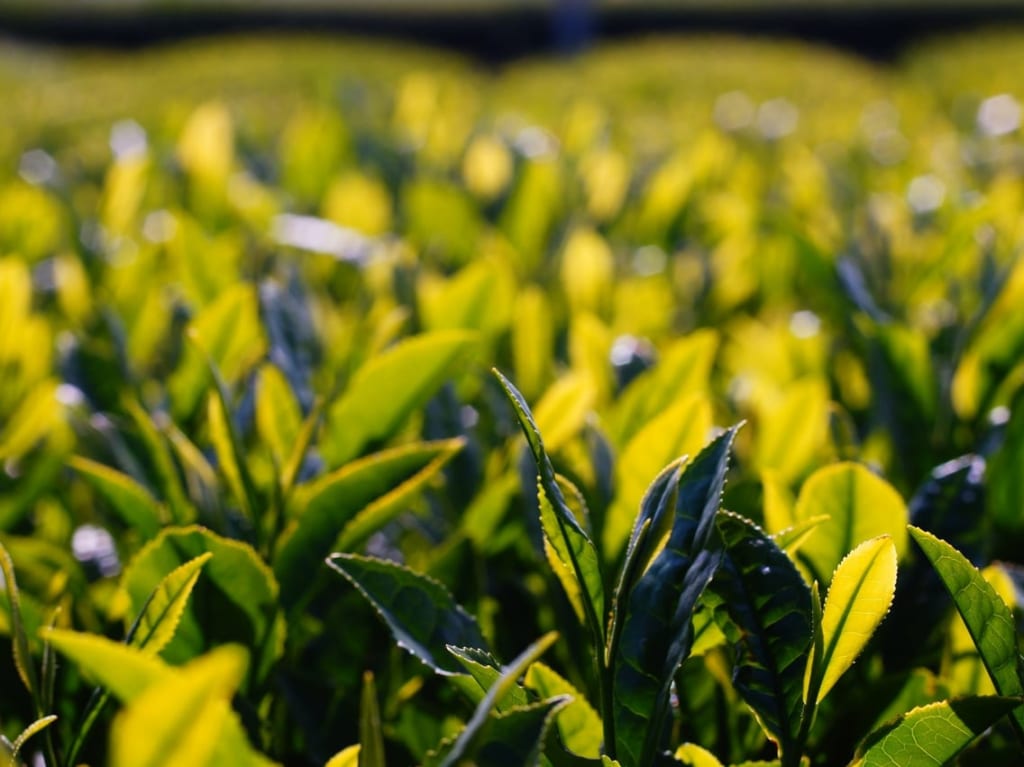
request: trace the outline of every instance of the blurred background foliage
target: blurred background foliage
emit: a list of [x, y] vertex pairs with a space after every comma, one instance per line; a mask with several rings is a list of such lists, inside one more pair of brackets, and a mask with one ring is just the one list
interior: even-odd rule
[[[585, 494], [604, 558], [616, 562], [643, 489], [667, 460], [700, 447], [714, 428], [746, 419], [725, 504], [773, 528], [788, 517], [805, 478], [835, 459], [858, 460], [880, 471], [917, 510], [944, 516], [945, 534], [980, 565], [1001, 557], [1012, 576], [1024, 541], [1024, 362], [1024, 242], [1023, 32], [995, 31], [924, 42], [887, 65], [803, 43], [718, 37], [662, 38], [600, 47], [572, 58], [549, 55], [485, 70], [456, 55], [404, 45], [310, 37], [210, 39], [122, 52], [3, 45], [0, 61], [0, 521], [24, 590], [26, 622], [37, 627], [55, 604], [76, 627], [114, 635], [145, 588], [128, 593], [118, 577], [126, 562], [145, 585], [164, 574], [136, 558], [161, 525], [198, 523], [249, 546], [245, 567], [262, 610], [276, 611], [277, 578], [302, 579], [278, 548], [281, 531], [322, 488], [322, 477], [385, 448], [456, 437], [465, 447], [370, 528], [341, 539], [442, 579], [481, 619], [482, 631], [506, 657], [563, 618], [568, 606], [538, 565], [533, 497], [513, 418], [487, 368], [505, 370], [530, 401], [555, 463]], [[409, 762], [453, 728], [451, 714], [422, 713], [446, 693], [391, 644], [354, 595], [318, 590], [283, 628], [261, 611], [253, 624], [274, 637], [247, 697], [253, 740], [289, 764], [319, 759], [350, 743], [362, 670], [379, 672], [390, 743]], [[691, 738], [737, 760], [767, 747], [749, 716], [723, 722], [693, 714]], [[845, 758], [851, 736], [839, 725], [818, 735], [824, 758]], [[694, 684], [693, 704], [729, 694], [722, 673]], [[979, 691], [978, 657], [958, 653], [960, 689]], [[63, 678], [66, 722], [86, 688], [72, 674]], [[880, 672], [881, 653], [846, 682], [849, 693]], [[576, 675], [570, 637], [554, 655], [569, 677]], [[954, 664], [942, 634], [934, 633], [933, 664]], [[197, 647], [232, 638], [221, 625]]]

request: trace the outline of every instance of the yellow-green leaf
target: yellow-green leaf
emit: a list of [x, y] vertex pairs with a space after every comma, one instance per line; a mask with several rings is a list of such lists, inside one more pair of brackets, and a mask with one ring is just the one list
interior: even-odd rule
[[114, 511], [131, 527], [137, 530], [141, 536], [147, 538], [156, 534], [164, 518], [165, 512], [145, 487], [129, 476], [102, 464], [80, 456], [74, 456], [68, 460], [69, 466], [78, 472], [107, 500]]
[[348, 747], [333, 756], [324, 767], [359, 767], [360, 745], [356, 744]]
[[179, 624], [188, 600], [206, 562], [214, 556], [211, 552], [206, 552], [177, 567], [165, 576], [149, 597], [139, 613], [129, 634], [128, 644], [143, 650], [146, 654], [155, 656], [170, 643]]
[[906, 550], [908, 510], [898, 492], [887, 482], [859, 464], [843, 462], [820, 469], [807, 479], [800, 491], [794, 512], [796, 523], [805, 522], [816, 516], [827, 515], [829, 519], [821, 522], [816, 531], [801, 547], [800, 559], [811, 568], [815, 577], [824, 584], [846, 553], [866, 540], [882, 535], [890, 536], [898, 556]]
[[255, 418], [258, 432], [262, 441], [268, 448], [277, 466], [284, 466], [295, 444], [301, 429], [303, 419], [299, 404], [286, 378], [278, 368], [270, 364], [266, 364], [259, 369], [256, 387]]
[[809, 664], [804, 701], [821, 701], [842, 675], [854, 662], [890, 608], [895, 591], [897, 571], [897, 555], [895, 546], [890, 536], [884, 535], [862, 543], [845, 557], [835, 571], [825, 602], [822, 620], [823, 650], [820, 665]]
[[139, 649], [98, 635], [82, 633], [61, 629], [43, 630], [43, 637], [62, 654], [76, 663], [85, 674], [107, 689], [122, 702], [129, 702], [135, 699], [151, 686], [167, 679], [173, 674], [172, 668], [159, 659]]
[[722, 763], [709, 751], [696, 744], [690, 743], [685, 743], [676, 750], [674, 755], [675, 759], [688, 767], [722, 767]]
[[599, 756], [603, 740], [602, 722], [599, 716], [587, 700], [567, 681], [546, 665], [537, 661], [528, 670], [525, 679], [525, 686], [535, 691], [542, 700], [568, 694], [574, 699], [556, 714], [555, 723], [563, 744], [573, 753], [579, 756], [595, 759]]

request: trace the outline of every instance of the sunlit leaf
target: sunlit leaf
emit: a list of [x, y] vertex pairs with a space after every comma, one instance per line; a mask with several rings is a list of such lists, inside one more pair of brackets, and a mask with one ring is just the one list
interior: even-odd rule
[[29, 649], [28, 637], [22, 620], [20, 596], [12, 560], [5, 546], [0, 543], [0, 572], [3, 578], [9, 617], [15, 667], [19, 676], [26, 688], [34, 698], [39, 694], [38, 680]]
[[797, 499], [794, 516], [797, 522], [804, 522], [816, 516], [827, 515], [828, 519], [820, 522], [814, 534], [801, 546], [799, 558], [811, 567], [816, 578], [825, 584], [845, 554], [866, 540], [889, 534], [899, 556], [906, 549], [908, 511], [898, 492], [884, 480], [860, 465], [851, 463], [838, 463], [816, 471], [804, 484]]
[[975, 739], [1008, 713], [1022, 704], [1021, 698], [970, 697], [951, 701], [944, 701], [913, 709], [870, 735], [859, 747], [851, 767], [929, 767], [948, 764]]
[[823, 653], [819, 664], [809, 663], [804, 692], [805, 701], [812, 703], [823, 699], [842, 675], [854, 662], [890, 608], [895, 591], [897, 568], [897, 556], [895, 546], [890, 537], [883, 535], [864, 542], [848, 554], [836, 569], [825, 601], [822, 621]]
[[572, 700], [559, 710], [555, 717], [555, 723], [562, 742], [570, 752], [580, 756], [595, 759], [599, 757], [603, 739], [602, 723], [600, 717], [587, 700], [567, 681], [546, 665], [538, 661], [530, 666], [526, 674], [524, 682], [525, 686], [536, 692], [540, 699], [546, 700], [559, 696], [569, 696]]
[[424, 405], [447, 379], [451, 378], [476, 342], [476, 335], [465, 331], [452, 330], [430, 333], [405, 340], [372, 359], [359, 369], [342, 396], [327, 411], [325, 428], [326, 432], [320, 451], [330, 467], [340, 466], [358, 455], [372, 441], [385, 439], [404, 423], [411, 413]]
[[325, 767], [359, 767], [360, 745], [356, 744], [348, 747], [335, 755], [326, 763]]
[[174, 569], [163, 578], [144, 604], [142, 609], [134, 621], [127, 641], [132, 646], [142, 649], [149, 655], [158, 655], [172, 640], [188, 600], [204, 566], [214, 554], [207, 552]]
[[[949, 544], [918, 528], [910, 526], [910, 533], [938, 573], [956, 606], [1000, 695], [1019, 697], [1024, 696], [1024, 685], [1022, 681], [1022, 664], [1018, 649], [1014, 618], [1010, 609], [977, 569]], [[1024, 731], [1024, 711], [1018, 708], [1014, 712], [1014, 720], [1020, 730]]]

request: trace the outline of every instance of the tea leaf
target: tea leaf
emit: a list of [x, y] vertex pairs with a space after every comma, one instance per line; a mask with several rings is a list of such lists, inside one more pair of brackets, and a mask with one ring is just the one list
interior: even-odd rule
[[555, 714], [555, 723], [562, 742], [571, 753], [587, 758], [597, 759], [600, 755], [603, 738], [602, 722], [599, 716], [587, 700], [567, 681], [546, 665], [538, 661], [531, 665], [527, 671], [524, 682], [525, 686], [534, 691], [543, 700], [549, 700], [558, 696], [567, 696], [572, 699]]
[[302, 427], [302, 416], [299, 404], [287, 380], [278, 367], [266, 363], [260, 368], [256, 384], [255, 413], [256, 426], [262, 441], [268, 448], [277, 466], [282, 466], [292, 451]]
[[284, 650], [285, 625], [278, 606], [278, 585], [270, 569], [250, 545], [222, 537], [200, 527], [166, 528], [144, 546], [124, 570], [122, 584], [136, 613], [141, 613], [147, 600], [167, 575], [181, 566], [209, 552], [214, 555], [204, 564], [204, 577], [194, 584], [191, 596], [182, 609], [177, 629], [161, 655], [170, 662], [178, 664], [192, 659], [220, 644], [237, 643], [254, 649], [251, 672], [255, 680], [263, 680]]
[[[495, 374], [512, 404], [537, 466], [539, 490], [542, 496], [541, 521], [546, 539], [566, 569], [570, 568], [578, 588], [584, 621], [593, 636], [596, 648], [604, 645], [604, 587], [596, 548], [567, 502], [562, 486], [555, 473], [543, 443], [540, 432], [523, 397], [507, 379], [495, 370]], [[582, 504], [581, 496], [577, 503]], [[569, 484], [570, 492], [574, 490]]]
[[367, 362], [358, 370], [341, 398], [327, 410], [325, 438], [320, 447], [325, 461], [333, 467], [342, 465], [359, 455], [370, 442], [387, 438], [404, 423], [411, 413], [424, 405], [454, 372], [476, 342], [477, 335], [457, 329], [430, 333], [405, 340]]
[[59, 718], [55, 715], [50, 715], [40, 718], [28, 725], [17, 737], [13, 743], [11, 749], [10, 758], [14, 764], [19, 753], [27, 740], [47, 727]]
[[311, 562], [321, 562], [333, 548], [353, 549], [405, 508], [410, 499], [426, 485], [462, 447], [462, 440], [456, 439], [429, 443], [417, 443], [387, 450], [352, 462], [340, 469], [296, 490], [294, 496], [296, 517], [283, 533], [273, 563], [275, 573], [281, 585], [282, 603], [290, 607], [298, 603], [310, 586], [309, 570]]
[[42, 632], [43, 637], [62, 654], [72, 660], [89, 676], [123, 702], [129, 702], [135, 699], [151, 686], [167, 679], [173, 674], [173, 669], [157, 657], [143, 651], [98, 635], [81, 633], [62, 629], [47, 629]]
[[[978, 570], [974, 567], [952, 546], [921, 529], [910, 525], [909, 532], [936, 570], [954, 602], [1000, 695], [1020, 697], [1024, 695], [1020, 657], [1018, 653], [1014, 618], [1012, 612]], [[1024, 733], [1024, 710], [1014, 709], [1013, 719], [1019, 731]]]
[[896, 548], [889, 536], [880, 536], [863, 543], [847, 555], [836, 569], [825, 601], [822, 622], [823, 653], [819, 664], [809, 664], [805, 687], [805, 702], [812, 704], [822, 701], [841, 676], [854, 662], [889, 609], [895, 592], [897, 563]]
[[386, 767], [383, 740], [381, 729], [381, 719], [374, 679], [372, 672], [365, 672], [363, 676], [363, 687], [361, 699], [359, 724], [360, 742], [359, 767]]
[[985, 696], [938, 702], [913, 709], [868, 736], [858, 749], [851, 767], [929, 767], [948, 764], [978, 736], [1024, 702], [1020, 698], [990, 697]]
[[[475, 648], [461, 648], [449, 647], [448, 651], [456, 657], [479, 686], [481, 691], [480, 698], [500, 679], [502, 672], [501, 664], [488, 652]], [[526, 706], [530, 703], [530, 697], [527, 691], [523, 686], [517, 684], [510, 687], [506, 695], [495, 702], [495, 709], [499, 712], [505, 712], [514, 708]]]
[[142, 537], [149, 538], [156, 534], [165, 518], [165, 512], [148, 490], [131, 477], [116, 470], [81, 456], [72, 456], [67, 464], [82, 475], [110, 504], [113, 510], [118, 513], [127, 525], [137, 530]]
[[[651, 488], [656, 492], [663, 489], [654, 511], [642, 510], [623, 572], [634, 570], [630, 560], [649, 564], [629, 580], [620, 580], [609, 655], [613, 686], [614, 754], [630, 764], [651, 764], [659, 750], [669, 706], [669, 687], [675, 671], [689, 653], [692, 641], [691, 617], [696, 603], [717, 569], [722, 554], [714, 530], [732, 444], [738, 427], [733, 427], [708, 445], [685, 470], [675, 467], [663, 486], [664, 473]], [[639, 539], [644, 529], [648, 529], [645, 542]]]
[[240, 436], [235, 426], [231, 413], [229, 396], [225, 385], [212, 361], [208, 360], [213, 384], [208, 400], [207, 414], [210, 437], [216, 451], [218, 465], [245, 518], [253, 520], [258, 511], [258, 503], [253, 482], [248, 470], [248, 464]]
[[799, 523], [820, 515], [828, 515], [829, 519], [821, 522], [816, 533], [801, 546], [800, 559], [809, 564], [818, 580], [825, 583], [844, 555], [866, 540], [888, 533], [899, 556], [905, 549], [908, 512], [903, 500], [892, 486], [861, 465], [850, 463], [838, 463], [816, 471], [804, 484], [796, 502], [795, 517]]
[[461, 666], [449, 655], [448, 646], [486, 650], [487, 646], [473, 617], [454, 601], [450, 593], [437, 581], [391, 562], [352, 554], [336, 553], [327, 558], [327, 564], [343, 576], [367, 599], [388, 626], [398, 644], [438, 673], [447, 675], [463, 673]]
[[147, 599], [128, 633], [126, 641], [129, 645], [142, 649], [149, 655], [157, 655], [171, 642], [187, 603], [203, 567], [214, 554], [207, 552], [179, 566], [166, 575]]
[[810, 589], [788, 556], [757, 526], [739, 516], [722, 512], [718, 519], [718, 528], [725, 544], [725, 556], [703, 600], [713, 607], [716, 621], [735, 650], [736, 658], [733, 674], [734, 688], [756, 714], [759, 722], [784, 755], [800, 747], [797, 741], [803, 707], [802, 702], [803, 680], [810, 648], [812, 625]]
[[723, 767], [721, 762], [710, 752], [703, 748], [693, 743], [686, 743], [678, 747], [674, 755], [675, 759], [688, 767]]
[[9, 610], [10, 624], [14, 661], [18, 674], [33, 699], [37, 699], [39, 694], [38, 680], [31, 656], [25, 627], [22, 621], [20, 597], [12, 560], [6, 548], [0, 542], [0, 572], [3, 576]]
[[332, 757], [324, 767], [359, 767], [360, 749], [360, 745], [356, 744], [346, 748]]

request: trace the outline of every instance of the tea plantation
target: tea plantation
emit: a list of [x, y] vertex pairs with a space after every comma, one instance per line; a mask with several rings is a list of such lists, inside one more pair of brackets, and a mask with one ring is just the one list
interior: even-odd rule
[[120, 54], [5, 46], [0, 53], [0, 726], [0, 765], [43, 767], [425, 766], [1018, 765], [1024, 761], [1024, 685], [1019, 636], [1024, 569], [1024, 32], [989, 32], [933, 41], [884, 66], [800, 44], [712, 37], [650, 40], [595, 49], [576, 58], [526, 59], [490, 72], [439, 51], [316, 38], [207, 40]]

